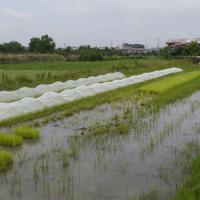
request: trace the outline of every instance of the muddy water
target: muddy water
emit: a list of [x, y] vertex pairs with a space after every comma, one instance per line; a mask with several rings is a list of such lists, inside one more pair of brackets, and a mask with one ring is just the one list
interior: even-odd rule
[[[14, 166], [5, 173], [0, 173], [0, 200], [20, 199], [27, 200], [32, 200], [81, 199], [112, 199], [116, 200], [129, 199], [135, 199], [143, 194], [149, 194], [150, 199], [168, 199], [173, 192], [177, 184], [181, 183], [181, 177], [175, 177], [167, 174], [165, 169], [170, 170], [178, 167], [173, 163], [177, 156], [177, 149], [181, 149], [189, 141], [199, 141], [200, 123], [200, 91], [187, 98], [169, 105], [164, 108], [156, 115], [150, 114], [144, 118], [140, 118], [140, 114], [137, 110], [134, 102], [115, 102], [99, 106], [92, 110], [76, 114], [61, 121], [56, 121], [49, 123], [41, 128], [41, 136], [40, 140], [34, 142], [26, 141], [22, 146], [15, 149], [5, 149], [14, 153]], [[133, 118], [130, 122], [130, 134], [123, 135], [117, 134], [103, 134], [87, 137], [87, 133], [91, 130], [99, 129], [108, 123], [113, 121], [116, 116], [123, 122], [123, 113], [128, 107]]]

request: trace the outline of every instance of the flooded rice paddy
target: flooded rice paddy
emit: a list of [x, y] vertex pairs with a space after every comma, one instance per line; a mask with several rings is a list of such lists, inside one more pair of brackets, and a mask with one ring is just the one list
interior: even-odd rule
[[179, 167], [176, 161], [179, 156], [179, 150], [183, 148], [187, 142], [191, 142], [198, 143], [200, 132], [200, 92], [196, 92], [191, 96], [182, 100], [166, 106], [159, 111], [156, 115], [152, 113], [144, 116], [142, 110], [135, 101], [115, 102], [98, 106], [94, 109], [83, 112], [77, 113], [60, 121], [54, 121], [47, 124], [40, 128], [41, 134], [41, 139], [33, 142], [27, 141], [21, 146], [13, 149], [0, 147], [0, 150], [6, 150], [12, 152], [14, 156], [14, 165], [6, 172], [0, 172], [0, 200], [36, 200], [59, 200], [63, 199], [76, 200], [81, 200], [94, 199], [98, 200], [111, 199], [117, 200], [140, 199], [169, 199], [176, 187], [182, 181]]

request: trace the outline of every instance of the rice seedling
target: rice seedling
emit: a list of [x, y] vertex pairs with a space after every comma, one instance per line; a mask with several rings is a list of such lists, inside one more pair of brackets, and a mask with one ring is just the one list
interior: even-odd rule
[[[186, 180], [182, 185], [178, 187], [172, 200], [180, 200], [185, 199], [198, 200], [200, 195], [200, 186], [199, 177], [200, 171], [199, 173], [200, 163], [200, 155], [197, 155], [195, 159], [194, 158], [192, 162], [187, 162], [187, 167], [189, 172], [189, 176]], [[191, 154], [191, 151], [188, 153]]]
[[126, 123], [125, 123], [118, 121], [119, 122], [115, 122], [115, 126], [113, 132], [115, 132], [119, 134], [124, 134], [122, 135], [126, 134], [129, 134], [130, 132], [130, 124]]
[[2, 151], [1, 153], [0, 151], [0, 170], [4, 170], [8, 169], [9, 165], [11, 165], [13, 162], [13, 158], [12, 154], [11, 154], [7, 152]]
[[134, 200], [158, 200], [159, 198], [158, 193], [158, 189], [156, 188], [152, 188], [150, 192], [146, 193], [143, 191], [142, 195], [139, 196], [133, 199]]
[[11, 135], [9, 135], [5, 133], [0, 133], [0, 145], [5, 146], [10, 146], [14, 147], [19, 145], [22, 144], [23, 139], [19, 136], [15, 134]]
[[33, 175], [35, 184], [37, 184], [37, 183], [39, 179], [39, 171], [37, 163], [33, 163]]
[[151, 111], [153, 112], [157, 111], [160, 107], [174, 101], [174, 100], [182, 98], [192, 93], [200, 88], [200, 80], [198, 77], [195, 79], [193, 79], [188, 82], [184, 84], [184, 88], [182, 85], [168, 89], [170, 90], [164, 91], [161, 95], [146, 93], [142, 93], [140, 89], [138, 93], [138, 88], [147, 83], [133, 85], [122, 88], [117, 89], [111, 92], [106, 92], [98, 95], [77, 100], [73, 102], [69, 102], [65, 104], [49, 108], [44, 110], [18, 117], [10, 119], [0, 122], [0, 126], [5, 126], [34, 119], [41, 117], [47, 116], [51, 116], [46, 118], [42, 123], [46, 123], [53, 119], [51, 114], [56, 112], [56, 116], [61, 114], [56, 111], [63, 111], [62, 116], [69, 116], [79, 111], [93, 108], [98, 105], [106, 102], [109, 103], [116, 100], [121, 100], [134, 97], [132, 96], [137, 96], [138, 102], [139, 103], [139, 99], [144, 98], [145, 102], [143, 106], [143, 111], [141, 111], [141, 114], [146, 114], [148, 110], [155, 109]]
[[162, 80], [158, 82], [156, 82], [140, 87], [139, 90], [143, 91], [147, 91], [152, 92], [161, 93], [174, 87], [176, 87], [180, 85], [184, 84], [196, 78], [199, 78], [200, 76], [200, 70], [196, 71], [194, 71], [189, 73], [178, 75], [180, 76], [176, 76], [165, 78]]
[[21, 127], [16, 128], [14, 131], [15, 134], [25, 139], [35, 139], [39, 138], [40, 134], [40, 132], [38, 130], [30, 128], [25, 126], [21, 126]]
[[67, 152], [63, 152], [62, 155], [62, 159], [63, 167], [67, 167], [69, 164], [69, 158], [67, 157], [69, 157]]

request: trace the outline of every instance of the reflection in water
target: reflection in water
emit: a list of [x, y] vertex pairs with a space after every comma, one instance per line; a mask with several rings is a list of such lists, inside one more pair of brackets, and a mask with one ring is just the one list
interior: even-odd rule
[[0, 174], [0, 199], [8, 200], [9, 199], [37, 200], [74, 199], [133, 199], [143, 194], [154, 199], [168, 199], [175, 187], [179, 182], [176, 178], [170, 177], [167, 171], [176, 167], [174, 161], [177, 155], [176, 149], [182, 148], [187, 141], [199, 141], [199, 131], [200, 105], [199, 101], [200, 91], [188, 98], [169, 105], [162, 109], [158, 115], [149, 115], [144, 118], [141, 117], [140, 111], [133, 102], [129, 102], [106, 104], [99, 106], [92, 110], [79, 113], [60, 121], [52, 122], [41, 128], [41, 139], [34, 144], [27, 142], [14, 154], [15, 158], [15, 163], [12, 169], [6, 172]]

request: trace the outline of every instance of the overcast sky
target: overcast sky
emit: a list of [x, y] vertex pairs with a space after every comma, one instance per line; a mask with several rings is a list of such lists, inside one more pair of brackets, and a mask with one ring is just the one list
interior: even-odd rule
[[40, 37], [46, 34], [53, 38], [56, 43], [57, 47], [86, 45], [97, 46], [111, 46], [111, 43], [116, 46], [124, 42], [129, 43], [141, 43], [148, 47], [156, 47], [159, 40], [159, 45], [163, 46], [168, 39], [179, 38], [191, 38], [200, 37], [199, 29], [200, 14], [199, 10], [200, 6], [200, 0], [1, 0], [0, 13], [0, 43], [15, 41], [27, 46], [32, 37]]

